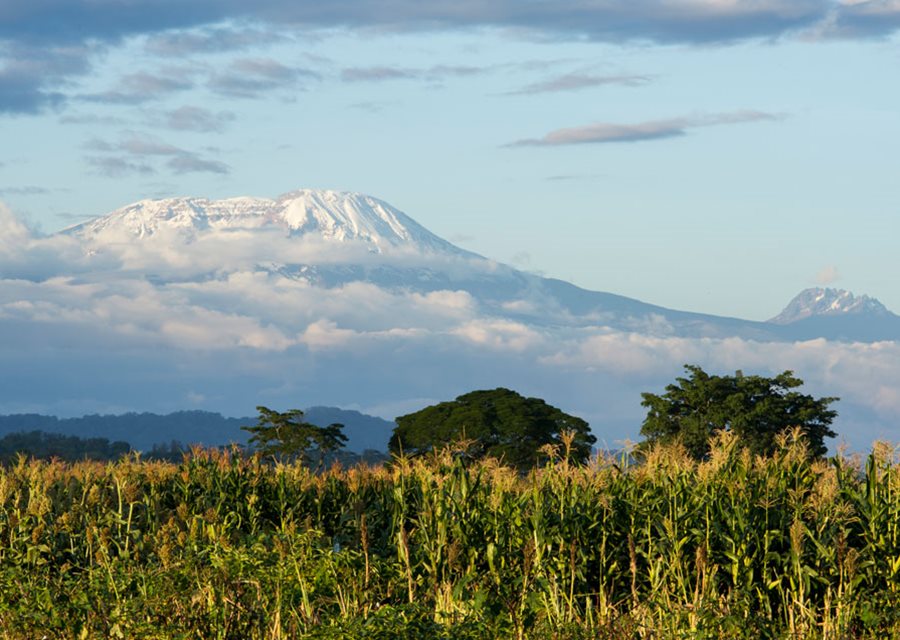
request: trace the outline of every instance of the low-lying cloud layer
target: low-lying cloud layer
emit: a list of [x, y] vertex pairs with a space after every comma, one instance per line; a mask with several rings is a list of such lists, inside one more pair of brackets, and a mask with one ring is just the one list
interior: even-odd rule
[[[636, 438], [641, 417], [640, 391], [659, 390], [679, 373], [683, 363], [697, 363], [713, 371], [773, 373], [790, 368], [806, 381], [809, 393], [840, 396], [838, 431], [856, 448], [865, 448], [874, 437], [897, 437], [896, 421], [900, 414], [900, 348], [897, 343], [832, 343], [821, 340], [792, 343], [768, 343], [736, 338], [686, 338], [671, 334], [653, 318], [645, 318], [645, 331], [614, 331], [598, 317], [539, 325], [522, 318], [524, 310], [551, 313], [544, 299], [524, 297], [495, 306], [462, 289], [419, 291], [412, 287], [383, 287], [357, 280], [326, 288], [277, 268], [276, 262], [376, 265], [384, 260], [408, 266], [427, 262], [427, 256], [374, 255], [363, 246], [261, 234], [221, 234], [179, 245], [175, 237], [148, 242], [107, 238], [101, 250], [90, 252], [71, 236], [38, 237], [5, 210], [0, 208], [0, 382], [0, 412], [39, 411], [69, 414], [93, 411], [170, 410], [197, 405], [237, 415], [248, 414], [257, 403], [286, 407], [328, 403], [349, 407], [398, 406], [420, 398], [439, 400], [476, 388], [507, 386], [548, 400], [587, 417], [601, 439], [610, 445], [626, 437]], [[440, 267], [470, 273], [492, 266], [459, 257]]]

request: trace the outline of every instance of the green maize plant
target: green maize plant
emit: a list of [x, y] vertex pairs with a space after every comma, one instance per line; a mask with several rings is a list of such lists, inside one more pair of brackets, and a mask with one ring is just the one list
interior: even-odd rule
[[866, 459], [810, 460], [800, 432], [784, 436], [771, 457], [752, 456], [728, 433], [717, 435], [707, 459], [697, 463], [678, 445], [651, 447], [640, 456], [598, 457], [586, 465], [572, 463], [565, 436], [561, 445], [545, 448], [541, 465], [527, 473], [492, 459], [472, 460], [465, 444], [413, 458], [399, 456], [384, 466], [313, 471], [297, 463], [275, 463], [234, 450], [192, 450], [179, 464], [143, 461], [136, 453], [112, 463], [37, 461], [21, 457], [0, 469], [0, 638], [573, 638], [746, 638], [827, 639], [900, 637], [900, 467], [895, 449], [879, 443]]

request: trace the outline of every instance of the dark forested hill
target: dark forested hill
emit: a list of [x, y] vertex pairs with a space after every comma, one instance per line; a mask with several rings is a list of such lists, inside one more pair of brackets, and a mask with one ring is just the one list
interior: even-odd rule
[[[246, 444], [248, 434], [240, 427], [256, 424], [256, 417], [237, 418], [225, 417], [218, 413], [203, 411], [181, 411], [163, 415], [148, 413], [128, 413], [121, 415], [91, 415], [75, 418], [64, 418], [35, 414], [0, 415], [0, 436], [13, 433], [37, 431], [87, 438], [105, 438], [111, 441], [125, 441], [137, 450], [149, 451], [154, 445], [167, 445], [174, 441], [183, 445], [196, 444], [216, 446], [232, 443]], [[361, 453], [366, 449], [385, 451], [394, 423], [358, 412], [329, 407], [313, 407], [306, 411], [305, 419], [322, 427], [335, 422], [345, 424], [345, 433], [348, 437], [347, 450]]]

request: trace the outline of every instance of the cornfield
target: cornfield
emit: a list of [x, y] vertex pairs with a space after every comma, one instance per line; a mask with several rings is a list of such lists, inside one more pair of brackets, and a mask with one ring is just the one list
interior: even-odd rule
[[569, 464], [564, 451], [547, 450], [548, 463], [524, 476], [494, 460], [472, 461], [450, 449], [425, 458], [394, 460], [390, 465], [313, 473], [300, 465], [273, 464], [235, 452], [195, 450], [179, 464], [141, 461], [136, 455], [109, 464], [19, 461], [0, 469], [0, 634], [5, 638], [869, 638], [900, 637], [900, 468], [894, 449], [878, 444], [867, 458], [809, 461], [801, 440], [786, 438], [778, 455], [754, 459], [725, 434], [719, 438], [708, 461], [694, 463], [679, 447], [655, 448], [637, 465], [626, 456], [596, 459], [586, 468]]

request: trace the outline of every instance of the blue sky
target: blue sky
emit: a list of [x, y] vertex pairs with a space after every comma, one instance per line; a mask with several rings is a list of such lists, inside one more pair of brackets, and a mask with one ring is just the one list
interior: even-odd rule
[[0, 201], [45, 234], [145, 197], [273, 195], [302, 187], [347, 189], [382, 197], [450, 241], [496, 259], [595, 289], [623, 294], [666, 306], [757, 319], [775, 315], [800, 289], [822, 283], [873, 295], [900, 313], [900, 291], [897, 287], [900, 189], [896, 185], [896, 149], [900, 147], [900, 50], [895, 32], [900, 23], [900, 3], [890, 0], [837, 3], [829, 0], [650, 0], [579, 2], [433, 2], [350, 0], [344, 2], [193, 0], [6, 0], [0, 7]]

